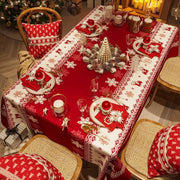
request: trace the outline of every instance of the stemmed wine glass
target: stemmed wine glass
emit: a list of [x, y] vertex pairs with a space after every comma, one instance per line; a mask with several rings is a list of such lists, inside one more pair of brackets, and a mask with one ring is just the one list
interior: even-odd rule
[[93, 91], [93, 99], [95, 100], [97, 98], [96, 93], [98, 91], [99, 85], [98, 80], [99, 79], [95, 78], [91, 80], [91, 88], [90, 86], [92, 93]]
[[84, 117], [84, 111], [86, 110], [87, 106], [87, 100], [83, 98], [81, 98], [77, 100], [77, 104], [78, 108], [81, 113], [81, 117]]

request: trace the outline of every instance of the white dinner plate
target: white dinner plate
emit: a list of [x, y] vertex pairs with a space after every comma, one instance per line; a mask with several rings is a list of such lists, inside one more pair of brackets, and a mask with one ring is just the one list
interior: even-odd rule
[[138, 39], [140, 40], [136, 40], [133, 44], [133, 49], [138, 53], [142, 55], [146, 55], [138, 50], [140, 48], [141, 44], [143, 41], [143, 39]]
[[50, 91], [54, 86], [55, 84], [55, 80], [54, 76], [50, 73], [46, 72], [51, 78], [45, 85], [42, 89], [41, 87], [38, 91], [35, 91], [27, 87], [25, 87], [28, 92], [35, 95], [41, 95], [45, 93]]
[[90, 116], [93, 122], [100, 126], [106, 127], [98, 120], [97, 118], [96, 120], [96, 116], [100, 110], [99, 107], [100, 104], [104, 101], [108, 101], [115, 104], [117, 104], [119, 103], [115, 100], [111, 98], [102, 97], [94, 101], [91, 105], [89, 110], [90, 114]]

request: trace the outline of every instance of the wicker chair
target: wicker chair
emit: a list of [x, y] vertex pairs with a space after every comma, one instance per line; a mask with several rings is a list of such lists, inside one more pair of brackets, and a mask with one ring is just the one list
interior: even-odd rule
[[180, 57], [172, 57], [174, 58], [169, 58], [165, 63], [157, 79], [157, 83], [156, 83], [154, 91], [151, 98], [146, 106], [147, 109], [150, 106], [154, 99], [158, 90], [158, 88], [162, 87], [163, 88], [170, 92], [172, 92], [180, 94], [180, 61]]
[[[121, 160], [122, 162], [127, 168], [135, 179], [144, 180], [150, 180], [147, 178], [148, 168], [148, 158], [150, 149], [156, 134], [158, 131], [165, 127], [165, 126], [153, 121], [145, 119], [140, 119], [136, 124], [132, 132], [129, 140], [126, 146], [123, 150], [121, 156]], [[154, 178], [151, 179], [153, 180], [179, 180], [180, 176], [174, 176], [170, 175], [172, 176], [166, 176]]]
[[[29, 25], [30, 23], [30, 19], [33, 14], [42, 13], [43, 13], [49, 18], [49, 22], [52, 23], [53, 21], [54, 20], [62, 20], [61, 17], [58, 12], [50, 8], [42, 7], [33, 7], [35, 8], [30, 8], [21, 12], [22, 13], [18, 16], [17, 21], [17, 25], [21, 36], [25, 44], [27, 51], [28, 49], [28, 40], [25, 32], [22, 25], [23, 18], [27, 16], [26, 20]], [[59, 37], [61, 40], [62, 36], [62, 22], [61, 24]], [[56, 18], [56, 19], [53, 19], [53, 14]]]
[[20, 153], [38, 154], [50, 162], [60, 171], [63, 176], [65, 180], [74, 180], [78, 179], [79, 176], [81, 171], [82, 165], [82, 160], [65, 147], [52, 141], [45, 136], [43, 135], [35, 135], [32, 139], [25, 144], [19, 152]]

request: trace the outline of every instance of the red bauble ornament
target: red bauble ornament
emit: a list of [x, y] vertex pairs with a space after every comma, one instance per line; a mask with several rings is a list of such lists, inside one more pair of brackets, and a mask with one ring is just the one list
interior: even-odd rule
[[94, 21], [95, 20], [90, 19], [87, 21], [88, 25], [93, 26], [95, 24]]
[[143, 43], [148, 44], [150, 43], [150, 37], [146, 36], [143, 38]]
[[44, 75], [43, 76], [43, 72], [39, 71], [36, 71], [35, 76], [35, 78], [39, 80], [42, 79], [43, 79]]
[[102, 104], [102, 108], [105, 110], [109, 110], [111, 107], [111, 103], [108, 101], [104, 101]]

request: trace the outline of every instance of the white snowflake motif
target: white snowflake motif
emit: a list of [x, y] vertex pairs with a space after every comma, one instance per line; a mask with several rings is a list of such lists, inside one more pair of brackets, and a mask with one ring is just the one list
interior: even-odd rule
[[67, 61], [65, 65], [68, 67], [66, 68], [73, 68], [74, 70], [75, 66], [76, 66], [78, 65], [74, 63], [74, 61], [69, 62], [71, 61]]
[[118, 111], [112, 111], [110, 114], [109, 121], [112, 122], [116, 122], [121, 123], [122, 119], [123, 120], [122, 116], [122, 112]]
[[99, 41], [99, 38], [97, 37], [93, 37], [89, 39], [92, 41]]
[[103, 26], [102, 29], [104, 30], [108, 30], [109, 27], [107, 26]]
[[34, 79], [34, 75], [30, 73], [28, 79], [29, 81], [33, 81]]
[[109, 86], [115, 86], [116, 87], [118, 82], [114, 79], [116, 78], [109, 79], [111, 78], [107, 78], [107, 81], [104, 82], [108, 83]]
[[43, 97], [45, 96], [39, 96], [35, 97], [38, 99], [35, 101], [35, 104], [39, 104], [37, 103], [43, 104], [44, 102], [45, 100], [46, 102], [46, 98]]
[[29, 116], [29, 119], [34, 123], [39, 123], [37, 119], [36, 120], [33, 116]]
[[83, 145], [81, 145], [78, 141], [70, 140], [72, 141], [72, 145], [73, 144], [77, 147], [83, 149]]
[[62, 77], [57, 77], [56, 80], [56, 84], [59, 85], [63, 82]]
[[81, 124], [81, 128], [84, 124], [92, 124], [94, 123], [90, 122], [90, 118], [89, 117], [85, 118], [81, 117], [80, 119], [82, 120], [77, 122], [79, 124]]

